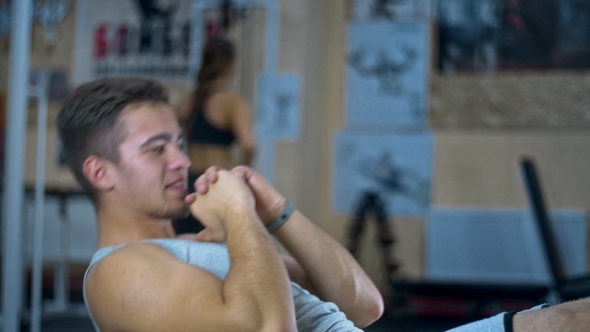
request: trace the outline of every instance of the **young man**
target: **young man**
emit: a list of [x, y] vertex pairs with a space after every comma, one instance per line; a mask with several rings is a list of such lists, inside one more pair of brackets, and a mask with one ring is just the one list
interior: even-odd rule
[[[84, 288], [88, 309], [98, 331], [353, 331], [370, 324], [382, 314], [383, 302], [376, 288], [348, 252], [298, 212], [263, 178], [248, 168], [240, 167], [228, 171], [211, 168], [196, 182], [197, 194], [187, 195], [187, 171], [189, 162], [183, 151], [183, 135], [162, 87], [153, 81], [137, 79], [105, 79], [81, 86], [68, 97], [58, 117], [59, 132], [67, 164], [95, 204], [99, 231], [99, 250], [95, 255], [87, 272]], [[586, 331], [589, 325], [590, 300], [583, 300], [512, 315], [507, 313], [457, 328], [456, 332], [485, 331]], [[170, 220], [186, 216], [190, 208], [195, 216], [204, 222], [206, 229], [188, 241], [176, 238]], [[292, 259], [279, 257], [268, 231], [293, 255]], [[317, 297], [302, 289], [298, 284], [313, 292]]]
[[[148, 79], [112, 78], [95, 81], [81, 86], [68, 97], [58, 116], [58, 125], [66, 162], [95, 205], [99, 232], [99, 250], [94, 256], [86, 275], [84, 288], [87, 307], [98, 331], [355, 331], [374, 322], [383, 312], [383, 302], [378, 290], [349, 253], [299, 212], [263, 178], [248, 168], [240, 167], [229, 171], [212, 168], [196, 182], [197, 193], [188, 196], [187, 173], [190, 163], [183, 149], [183, 134], [162, 86]], [[176, 238], [170, 221], [188, 216], [189, 208], [207, 229], [188, 240]], [[274, 245], [270, 233], [289, 251], [293, 258], [281, 258]], [[300, 284], [317, 296], [311, 295]]]

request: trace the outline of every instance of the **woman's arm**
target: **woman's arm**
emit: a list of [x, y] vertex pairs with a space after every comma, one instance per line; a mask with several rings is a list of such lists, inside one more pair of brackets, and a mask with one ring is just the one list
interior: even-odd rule
[[192, 94], [191, 94], [186, 97], [178, 104], [173, 107], [174, 111], [177, 115], [178, 119], [181, 123], [187, 120], [190, 115], [191, 111], [193, 107], [193, 98]]
[[253, 156], [256, 149], [256, 144], [253, 131], [253, 123], [251, 114], [248, 106], [245, 100], [236, 95], [231, 101], [231, 109], [230, 113], [231, 117], [230, 121], [231, 127], [240, 145], [244, 152], [244, 164], [251, 165]]

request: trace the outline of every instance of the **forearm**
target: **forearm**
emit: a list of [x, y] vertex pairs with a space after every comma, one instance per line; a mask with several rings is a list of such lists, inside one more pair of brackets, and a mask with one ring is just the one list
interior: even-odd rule
[[231, 222], [231, 226], [227, 229], [227, 244], [232, 266], [224, 283], [223, 293], [229, 307], [237, 308], [242, 313], [255, 317], [257, 326], [264, 326], [270, 324], [274, 326], [279, 325], [281, 330], [288, 331], [295, 326], [294, 311], [290, 284], [286, 271], [278, 253], [268, 234], [256, 216], [243, 215], [235, 217], [241, 220]]
[[369, 325], [382, 314], [383, 302], [380, 294], [376, 287], [349, 252], [335, 240], [313, 224], [300, 212], [296, 211], [287, 223], [280, 228], [274, 235], [290, 254], [295, 258], [305, 271], [306, 275], [317, 294], [322, 300], [336, 303], [339, 307], [357, 326], [362, 327]]
[[590, 325], [590, 299], [575, 301], [553, 306], [543, 309], [518, 314], [513, 317], [513, 328], [514, 332], [526, 332], [533, 331], [544, 332], [567, 331], [586, 331]]

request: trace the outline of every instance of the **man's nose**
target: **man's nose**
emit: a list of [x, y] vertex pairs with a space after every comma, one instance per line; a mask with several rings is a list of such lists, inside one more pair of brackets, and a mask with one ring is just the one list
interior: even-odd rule
[[190, 159], [186, 153], [182, 148], [175, 146], [171, 157], [170, 167], [173, 169], [187, 169], [190, 167], [191, 163]]

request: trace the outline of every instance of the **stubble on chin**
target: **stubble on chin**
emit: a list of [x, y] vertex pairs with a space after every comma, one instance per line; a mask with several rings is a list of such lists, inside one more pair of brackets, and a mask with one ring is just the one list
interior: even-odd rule
[[168, 211], [166, 218], [174, 220], [183, 219], [189, 216], [190, 214], [190, 209], [189, 205], [183, 203], [181, 206], [177, 206], [169, 208]]

